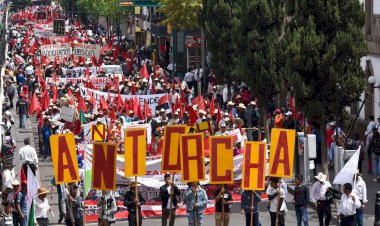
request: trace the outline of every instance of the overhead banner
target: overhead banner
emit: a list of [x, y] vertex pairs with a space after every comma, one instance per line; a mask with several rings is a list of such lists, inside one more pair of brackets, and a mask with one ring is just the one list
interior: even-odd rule
[[40, 48], [41, 52], [41, 56], [44, 56], [52, 58], [57, 57], [66, 57], [71, 55], [72, 53], [71, 43], [60, 43], [58, 44], [52, 44], [42, 45]]
[[181, 165], [182, 171], [181, 172], [181, 176], [183, 182], [197, 182], [201, 181], [206, 180], [205, 173], [204, 146], [204, 138], [202, 133], [192, 134], [180, 135], [180, 143], [181, 161]]
[[126, 129], [124, 133], [124, 145], [125, 159], [125, 163], [124, 167], [125, 173], [124, 172], [125, 177], [138, 176], [146, 176], [146, 148], [147, 144], [146, 139], [147, 139], [146, 134], [146, 128], [135, 128], [133, 129]]
[[94, 141], [105, 141], [107, 137], [106, 125], [102, 123], [97, 123], [99, 124], [93, 124], [91, 127], [91, 140]]
[[295, 149], [295, 139], [296, 131], [294, 130], [282, 129], [278, 129], [274, 128], [271, 132], [271, 144], [270, 149], [269, 170], [268, 175], [275, 177], [288, 178], [292, 178], [293, 176], [294, 151]]
[[172, 173], [181, 172], [180, 144], [179, 140], [179, 138], [181, 134], [185, 134], [186, 130], [186, 126], [184, 125], [175, 125], [171, 126], [166, 126], [164, 129], [163, 152], [162, 150], [162, 169], [160, 169], [164, 172], [170, 172]]
[[75, 141], [74, 134], [72, 133], [68, 133], [66, 134], [58, 134], [50, 136], [50, 141], [51, 153], [54, 169], [54, 173], [55, 179], [57, 184], [66, 183], [76, 182], [80, 180], [79, 175], [77, 156]]
[[100, 51], [101, 49], [99, 44], [90, 44], [80, 43], [74, 47], [72, 53], [73, 55], [85, 57], [83, 58], [87, 59], [85, 58], [90, 58], [93, 56], [95, 56], [98, 60], [100, 56]]
[[117, 149], [116, 144], [110, 143], [106, 143], [96, 142], [93, 144], [92, 167], [92, 189], [97, 190], [95, 189], [102, 190], [116, 190], [116, 165]]
[[265, 190], [265, 169], [266, 163], [265, 165], [266, 159], [266, 142], [246, 142], [244, 150], [243, 167], [242, 184], [242, 190]]
[[[82, 81], [86, 81], [87, 83], [87, 79], [85, 77], [69, 78], [62, 78], [62, 77], [57, 80], [58, 81], [66, 85], [66, 84], [70, 83], [75, 84], [81, 83]], [[96, 78], [91, 78], [90, 81], [95, 87], [103, 87], [109, 82], [109, 78], [105, 77], [100, 77]], [[46, 78], [47, 83], [53, 83], [53, 78], [49, 78]]]
[[222, 137], [216, 136], [211, 136], [210, 139], [210, 184], [228, 184], [233, 183], [234, 176], [233, 171], [234, 167], [233, 156], [233, 137], [229, 136]]

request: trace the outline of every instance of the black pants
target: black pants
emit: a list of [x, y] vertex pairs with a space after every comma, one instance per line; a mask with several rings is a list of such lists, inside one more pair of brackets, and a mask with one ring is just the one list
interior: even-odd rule
[[[278, 216], [279, 217], [278, 222], [278, 226], [285, 226], [285, 211], [281, 211]], [[270, 212], [271, 224], [271, 226], [276, 226], [276, 221], [277, 215], [276, 217], [277, 213], [275, 212]]]
[[354, 226], [355, 219], [355, 215], [346, 216], [342, 215], [340, 215], [340, 222], [341, 220], [340, 226]]
[[[258, 226], [259, 219], [259, 215], [258, 212], [255, 212], [253, 215], [253, 219], [252, 226]], [[246, 213], [245, 211], [245, 214], [246, 226], [251, 226], [251, 213], [247, 211]]]
[[[329, 226], [331, 219], [331, 206], [329, 201], [318, 201], [317, 204], [317, 211], [318, 215], [319, 223], [320, 226]], [[325, 219], [324, 221], [324, 217], [325, 215]]]
[[10, 105], [8, 106], [12, 109], [14, 107], [13, 103], [14, 95], [8, 95], [8, 97], [10, 104], [9, 102]]
[[[134, 211], [130, 211], [128, 215], [129, 226], [136, 226], [136, 212]], [[143, 225], [142, 224], [142, 220], [141, 211], [139, 214], [139, 226]]]
[[36, 166], [33, 164], [28, 163], [24, 163], [22, 166], [25, 174], [26, 179], [28, 179], [27, 177], [28, 167], [28, 165], [34, 176], [35, 176]]

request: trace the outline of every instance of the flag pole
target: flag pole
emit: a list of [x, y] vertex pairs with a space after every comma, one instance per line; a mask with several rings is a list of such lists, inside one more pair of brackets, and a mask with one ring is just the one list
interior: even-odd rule
[[170, 187], [171, 185], [171, 189], [170, 192], [171, 190], [169, 201], [170, 201], [169, 217], [169, 225], [172, 221], [172, 208], [173, 202], [172, 204], [173, 198], [173, 194], [171, 194], [173, 192], [174, 194], [174, 173], [172, 173], [172, 179], [171, 183]]
[[280, 197], [281, 189], [281, 178], [279, 178], [279, 181], [277, 191], [278, 192], [277, 197], [277, 204], [276, 217], [276, 221], [275, 225], [278, 226], [279, 224], [279, 217], [280, 211], [279, 213], [279, 208], [282, 208], [280, 207], [279, 206]]
[[[139, 201], [138, 193], [137, 184], [137, 176], [135, 176], [135, 196], [137, 200], [138, 203]], [[139, 206], [136, 205], [136, 226], [139, 226]]]
[[[83, 226], [87, 225], [86, 224], [86, 209], [85, 202], [86, 194], [87, 196], [85, 189], [83, 192], [83, 214], [84, 212], [83, 217]], [[84, 161], [84, 184], [86, 184], [86, 164], [87, 166], [86, 161], [86, 148], [85, 148], [83, 157]]]
[[252, 209], [250, 213], [251, 216], [250, 221], [250, 226], [254, 226], [253, 225], [254, 218], [253, 220], [254, 212], [254, 204], [255, 192], [256, 191], [252, 190], [252, 196], [251, 205], [251, 209]]

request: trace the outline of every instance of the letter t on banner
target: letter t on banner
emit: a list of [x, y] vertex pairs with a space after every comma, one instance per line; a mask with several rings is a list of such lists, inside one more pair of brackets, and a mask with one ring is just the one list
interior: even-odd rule
[[57, 184], [66, 183], [76, 182], [80, 180], [78, 166], [76, 149], [75, 142], [74, 133], [68, 133], [66, 134], [59, 134], [50, 136], [50, 142], [51, 152], [54, 169], [54, 173]]
[[269, 171], [268, 175], [270, 176], [286, 178], [292, 178], [293, 176], [294, 148], [295, 150], [295, 134], [296, 134], [295, 130], [281, 129], [272, 129], [271, 141], [272, 141], [270, 149]]
[[211, 136], [210, 139], [210, 184], [228, 184], [233, 183], [233, 177], [234, 179], [233, 170], [234, 165], [233, 158], [233, 137], [231, 136], [219, 137], [221, 136]]
[[265, 190], [265, 174], [266, 152], [266, 142], [246, 142], [244, 150], [243, 168], [242, 185], [242, 190]]
[[163, 144], [162, 161], [162, 166], [161, 171], [164, 172], [170, 172], [174, 173], [181, 172], [180, 149], [179, 142], [179, 138], [181, 134], [185, 134], [186, 130], [186, 126], [182, 125], [178, 126], [167, 126], [165, 127]]
[[116, 190], [116, 159], [117, 157], [116, 144], [110, 143], [97, 143], [97, 142], [93, 144], [93, 148], [92, 163], [93, 161], [92, 170], [92, 188], [95, 190]]
[[181, 174], [183, 182], [196, 182], [206, 180], [205, 176], [204, 149], [204, 141], [203, 134], [198, 133], [196, 134], [180, 135], [181, 162], [182, 170]]
[[125, 177], [140, 176], [146, 176], [146, 147], [147, 143], [146, 141], [147, 137], [145, 128], [137, 128], [135, 129], [129, 129], [125, 130], [124, 146], [125, 156]]

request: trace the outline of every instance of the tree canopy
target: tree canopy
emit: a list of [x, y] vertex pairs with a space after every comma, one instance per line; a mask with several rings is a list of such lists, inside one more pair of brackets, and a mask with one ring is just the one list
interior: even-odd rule
[[202, 0], [180, 0], [182, 1], [174, 0], [159, 0], [160, 8], [159, 6], [159, 11], [165, 14], [166, 18], [162, 23], [174, 25], [176, 29], [185, 30], [194, 29], [198, 27], [200, 23], [200, 13], [203, 7]]

